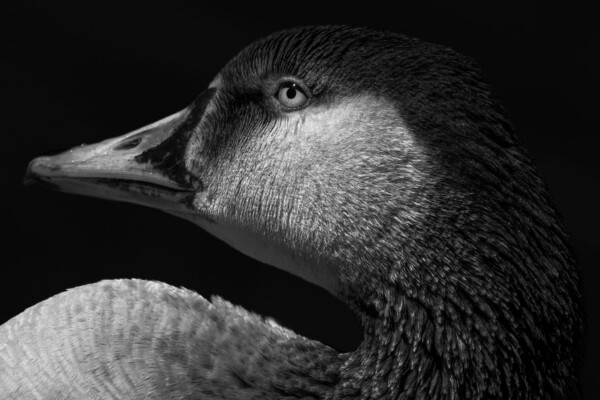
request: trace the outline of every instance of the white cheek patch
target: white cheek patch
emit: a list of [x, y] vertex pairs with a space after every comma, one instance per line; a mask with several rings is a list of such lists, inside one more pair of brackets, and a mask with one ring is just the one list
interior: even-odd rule
[[[391, 208], [395, 209], [394, 218], [399, 225], [418, 223], [426, 212], [427, 204], [419, 204], [418, 187], [428, 180], [423, 169], [418, 166], [425, 161], [425, 154], [396, 110], [388, 100], [371, 96], [363, 96], [346, 99], [338, 103], [318, 108], [309, 108], [289, 117], [285, 124], [286, 132], [281, 139], [283, 147], [279, 149], [288, 179], [295, 182], [293, 190], [288, 193], [286, 199], [297, 215], [288, 216], [306, 239], [310, 241], [310, 235], [319, 230], [334, 230], [344, 225], [349, 228], [346, 232], [360, 237], [370, 225], [375, 230], [382, 222], [380, 216], [388, 213]], [[270, 157], [278, 157], [272, 153]]]

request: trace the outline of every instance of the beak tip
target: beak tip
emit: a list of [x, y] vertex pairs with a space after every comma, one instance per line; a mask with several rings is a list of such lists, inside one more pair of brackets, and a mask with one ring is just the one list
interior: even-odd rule
[[23, 185], [28, 186], [30, 186], [40, 181], [40, 177], [35, 171], [35, 165], [37, 158], [36, 158], [29, 163], [27, 167], [22, 181]]
[[39, 157], [32, 160], [28, 165], [22, 180], [22, 184], [29, 189], [33, 187], [43, 187], [61, 192], [61, 187], [52, 180], [51, 172], [60, 169], [60, 167], [55, 165], [50, 164], [47, 162], [48, 157]]
[[23, 184], [27, 186], [43, 181], [44, 171], [51, 172], [61, 168], [59, 166], [47, 162], [49, 157], [37, 157], [31, 161], [28, 165], [23, 178]]

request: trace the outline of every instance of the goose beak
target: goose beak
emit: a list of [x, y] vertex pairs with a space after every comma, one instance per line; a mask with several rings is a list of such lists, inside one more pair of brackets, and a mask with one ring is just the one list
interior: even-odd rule
[[168, 211], [186, 212], [190, 199], [197, 191], [202, 190], [202, 183], [188, 172], [185, 166], [185, 151], [194, 127], [198, 122], [212, 94], [202, 95], [189, 107], [161, 120], [121, 136], [90, 145], [82, 145], [56, 155], [38, 157], [29, 163], [24, 183], [40, 182], [47, 184], [60, 191], [138, 204]]

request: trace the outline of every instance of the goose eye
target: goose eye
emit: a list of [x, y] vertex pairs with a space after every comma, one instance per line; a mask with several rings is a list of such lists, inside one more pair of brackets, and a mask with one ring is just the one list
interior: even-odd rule
[[298, 108], [304, 105], [308, 100], [307, 96], [301, 88], [296, 83], [290, 82], [286, 82], [281, 85], [278, 91], [277, 96], [278, 101], [286, 108]]

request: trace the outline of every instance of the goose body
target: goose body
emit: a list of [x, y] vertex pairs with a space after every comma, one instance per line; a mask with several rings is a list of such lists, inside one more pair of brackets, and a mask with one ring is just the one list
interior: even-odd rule
[[75, 288], [37, 304], [0, 327], [0, 399], [268, 399], [295, 398], [338, 399], [571, 399], [579, 396], [578, 382], [582, 319], [579, 280], [567, 237], [537, 172], [472, 61], [446, 48], [391, 33], [339, 26], [297, 28], [279, 32], [250, 45], [229, 62], [191, 106], [156, 123], [120, 137], [31, 161], [28, 176], [64, 191], [141, 204], [185, 218], [253, 258], [285, 270], [322, 287], [348, 304], [357, 313], [364, 330], [364, 341], [354, 352], [342, 354], [216, 297], [209, 302], [196, 293], [162, 283], [137, 280], [111, 280]]

